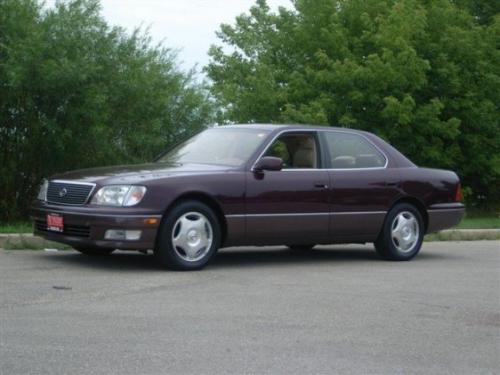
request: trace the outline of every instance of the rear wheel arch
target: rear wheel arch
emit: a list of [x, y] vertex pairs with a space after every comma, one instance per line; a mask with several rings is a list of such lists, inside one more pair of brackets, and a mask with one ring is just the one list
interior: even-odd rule
[[175, 206], [181, 202], [192, 200], [197, 201], [203, 203], [213, 210], [218, 220], [221, 227], [221, 247], [224, 243], [227, 235], [227, 223], [222, 209], [218, 201], [210, 195], [206, 193], [200, 192], [187, 192], [179, 196], [174, 200], [170, 204], [165, 210], [162, 217], [162, 221], [165, 219], [169, 211]]
[[411, 196], [406, 196], [408, 197], [403, 197], [399, 199], [394, 202], [393, 203], [387, 212], [390, 212], [394, 206], [395, 207], [398, 204], [405, 203], [410, 204], [416, 208], [419, 212], [421, 216], [424, 223], [424, 233], [426, 233], [428, 228], [428, 224], [429, 220], [428, 213], [425, 206], [422, 201], [415, 197]]
[[420, 211], [414, 203], [403, 200], [399, 200], [388, 212], [384, 222], [383, 227], [378, 237], [374, 242], [375, 248], [378, 254], [384, 259], [396, 261], [406, 261], [410, 260], [418, 254], [422, 246], [423, 239], [425, 234], [425, 227], [423, 218]]

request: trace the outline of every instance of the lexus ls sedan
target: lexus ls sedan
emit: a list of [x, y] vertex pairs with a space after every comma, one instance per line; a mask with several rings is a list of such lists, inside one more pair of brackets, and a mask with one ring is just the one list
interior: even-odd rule
[[206, 130], [166, 152], [152, 163], [87, 169], [63, 173], [44, 180], [31, 211], [35, 234], [50, 240], [70, 245], [80, 252], [89, 255], [107, 255], [116, 250], [153, 250], [159, 263], [172, 269], [191, 270], [203, 268], [221, 247], [252, 245], [285, 245], [296, 251], [308, 251], [318, 244], [373, 242], [381, 257], [391, 260], [410, 260], [419, 252], [425, 234], [455, 226], [464, 215], [459, 177], [451, 171], [418, 167], [389, 144], [371, 133], [343, 128], [252, 124], [214, 127]]

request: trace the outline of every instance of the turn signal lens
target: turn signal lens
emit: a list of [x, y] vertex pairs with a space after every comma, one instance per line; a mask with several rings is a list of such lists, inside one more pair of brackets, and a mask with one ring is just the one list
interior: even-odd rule
[[137, 204], [141, 201], [144, 196], [146, 192], [146, 187], [140, 186], [132, 186], [129, 191], [124, 201], [123, 206], [132, 206]]
[[47, 192], [48, 188], [48, 180], [44, 179], [41, 184], [37, 198], [37, 199], [42, 201], [46, 201]]
[[455, 202], [461, 202], [463, 199], [461, 184], [459, 183], [458, 183], [455, 195]]

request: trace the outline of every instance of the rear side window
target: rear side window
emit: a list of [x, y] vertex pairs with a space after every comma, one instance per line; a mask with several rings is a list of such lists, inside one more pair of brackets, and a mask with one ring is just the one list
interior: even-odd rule
[[326, 141], [330, 168], [339, 169], [375, 168], [380, 167], [384, 167], [386, 163], [386, 159], [382, 153], [365, 138], [357, 134], [337, 132], [323, 132]]

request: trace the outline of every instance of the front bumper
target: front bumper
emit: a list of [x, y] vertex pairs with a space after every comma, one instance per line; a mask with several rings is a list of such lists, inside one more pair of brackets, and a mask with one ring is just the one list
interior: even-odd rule
[[461, 203], [446, 203], [444, 204], [436, 204], [429, 207], [428, 212], [428, 224], [427, 233], [430, 233], [449, 228], [453, 227], [460, 223], [465, 213], [465, 206]]
[[[56, 205], [51, 205], [41, 202], [37, 202], [31, 207], [30, 216], [34, 223], [34, 234], [48, 240], [66, 244], [75, 247], [94, 247], [131, 250], [141, 250], [154, 249], [158, 228], [162, 215], [158, 213], [149, 214], [130, 208], [117, 212], [117, 210], [95, 209], [91, 207], [76, 207]], [[127, 230], [141, 230], [141, 237], [137, 240], [105, 240], [105, 232], [110, 229]], [[47, 230], [46, 217], [51, 213], [62, 215], [64, 222], [64, 231], [60, 233]], [[147, 219], [156, 219], [156, 223], [150, 224], [155, 221]]]

